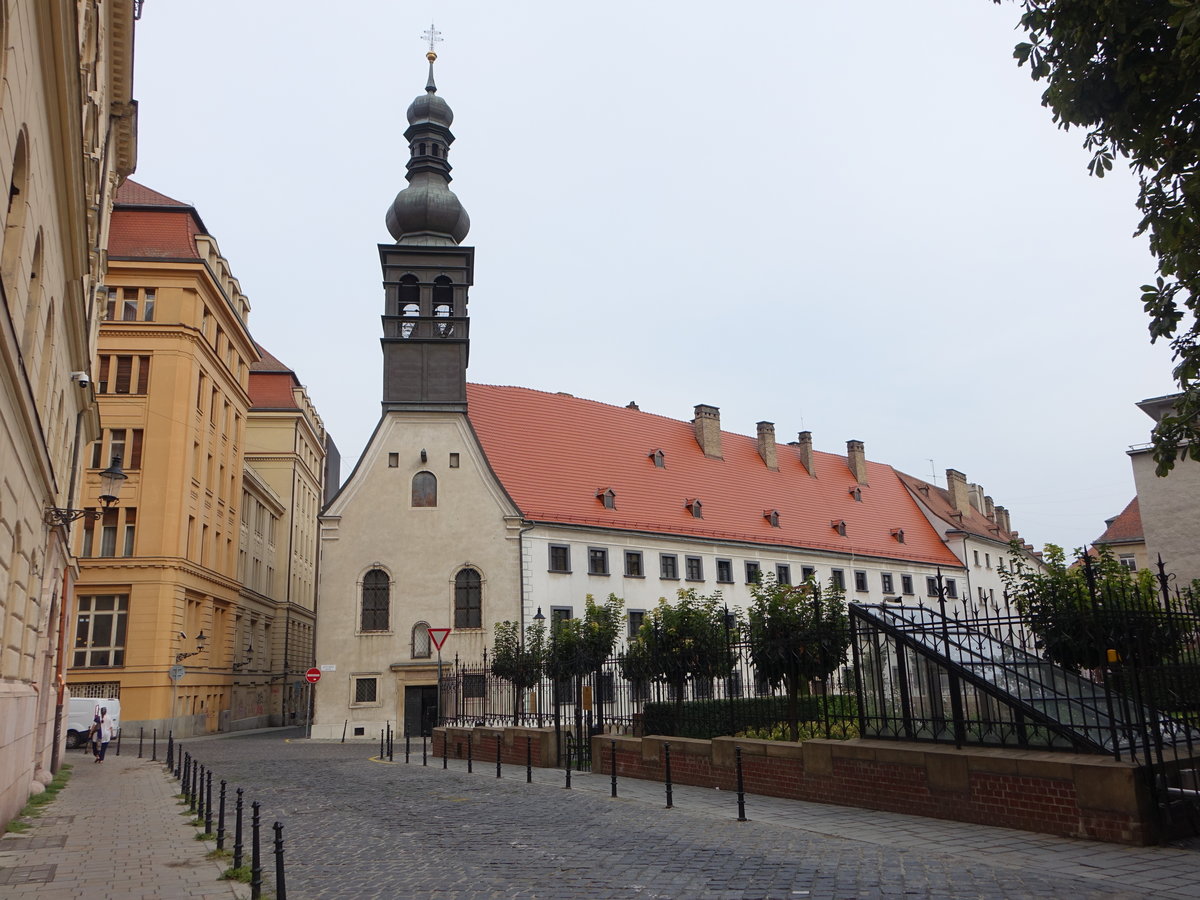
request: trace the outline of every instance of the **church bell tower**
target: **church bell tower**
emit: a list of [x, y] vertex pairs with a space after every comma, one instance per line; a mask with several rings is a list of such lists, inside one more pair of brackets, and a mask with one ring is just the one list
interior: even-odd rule
[[460, 246], [470, 227], [469, 217], [456, 195], [448, 187], [451, 178], [448, 151], [455, 138], [450, 130], [454, 115], [445, 100], [438, 96], [434, 76], [436, 31], [430, 28], [429, 75], [425, 90], [407, 109], [408, 127], [404, 134], [409, 143], [406, 187], [398, 193], [386, 214], [386, 225], [396, 243], [379, 245], [385, 293], [382, 346], [384, 359], [382, 404], [384, 410], [465, 411], [469, 344], [468, 291], [473, 281], [474, 248]]

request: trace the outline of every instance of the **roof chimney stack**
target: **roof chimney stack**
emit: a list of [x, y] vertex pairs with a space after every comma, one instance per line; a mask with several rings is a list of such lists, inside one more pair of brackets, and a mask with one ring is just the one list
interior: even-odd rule
[[981, 486], [977, 484], [971, 484], [969, 487], [969, 502], [973, 508], [980, 512], [983, 512], [983, 500], [984, 492]]
[[778, 470], [774, 423], [764, 421], [757, 424], [758, 451], [765, 465], [772, 470]]
[[1004, 533], [1011, 533], [1011, 527], [1008, 510], [1002, 506], [995, 506], [996, 523]]
[[701, 404], [695, 406], [695, 416], [693, 423], [696, 439], [705, 456], [709, 458], [723, 459], [719, 407]]
[[984, 495], [984, 509], [983, 511], [986, 517], [990, 520], [995, 521], [995, 509], [993, 499], [992, 497]]
[[965, 514], [969, 512], [971, 507], [965, 473], [952, 469], [946, 469], [947, 486], [950, 493], [952, 502], [956, 512]]
[[861, 441], [851, 440], [847, 442], [847, 460], [849, 468], [860, 485], [868, 485], [864, 445]]
[[800, 459], [810, 477], [816, 477], [813, 462], [813, 446], [812, 433], [809, 431], [802, 431], [798, 433], [798, 439], [797, 443]]

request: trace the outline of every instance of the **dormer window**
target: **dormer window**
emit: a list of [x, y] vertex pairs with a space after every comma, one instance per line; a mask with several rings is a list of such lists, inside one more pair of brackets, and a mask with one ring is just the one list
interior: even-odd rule
[[597, 491], [596, 496], [601, 502], [605, 509], [615, 509], [615, 492], [610, 488], [605, 488]]
[[905, 534], [904, 530], [900, 528], [896, 528], [891, 531], [891, 536], [899, 543], [905, 543]]
[[849, 489], [849, 495], [853, 498], [855, 502], [862, 502], [862, 492], [861, 488], [856, 486]]
[[847, 529], [845, 521], [840, 519], [831, 521], [830, 526], [834, 530], [841, 536], [846, 536], [847, 532]]
[[697, 498], [693, 498], [685, 500], [685, 506], [692, 516], [694, 518], [698, 519], [703, 518], [702, 513], [702, 506], [701, 501]]
[[763, 510], [763, 515], [771, 527], [776, 528], [780, 527], [779, 522], [779, 514], [778, 510], [773, 509]]
[[656, 449], [650, 452], [649, 457], [653, 462], [655, 467], [660, 468], [665, 468], [665, 455], [663, 449]]

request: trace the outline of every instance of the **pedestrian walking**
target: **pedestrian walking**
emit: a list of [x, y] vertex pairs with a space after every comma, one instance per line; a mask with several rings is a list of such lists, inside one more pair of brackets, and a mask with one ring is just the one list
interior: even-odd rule
[[96, 721], [93, 725], [94, 730], [93, 741], [94, 754], [96, 763], [103, 763], [108, 745], [113, 735], [113, 724], [106, 707], [102, 707]]

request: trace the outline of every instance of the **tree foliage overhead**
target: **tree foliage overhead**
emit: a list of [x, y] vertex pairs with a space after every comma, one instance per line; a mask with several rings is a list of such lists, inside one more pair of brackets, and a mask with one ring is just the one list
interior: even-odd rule
[[621, 629], [624, 600], [611, 593], [603, 604], [599, 604], [592, 595], [587, 595], [583, 618], [563, 620], [555, 624], [546, 660], [546, 673], [557, 680], [587, 675], [597, 671], [612, 653]]
[[1137, 205], [1143, 216], [1135, 233], [1148, 235], [1150, 249], [1159, 262], [1157, 278], [1141, 288], [1141, 300], [1148, 317], [1151, 340], [1171, 340], [1175, 363], [1174, 376], [1182, 394], [1174, 409], [1154, 430], [1154, 455], [1162, 476], [1184, 455], [1200, 460], [1200, 111], [1200, 0], [1016, 0], [1024, 10], [1019, 25], [1028, 35], [1013, 51], [1019, 65], [1028, 65], [1033, 78], [1047, 84], [1041, 100], [1061, 128], [1085, 128], [1084, 147], [1092, 153], [1088, 171], [1102, 178], [1117, 157], [1126, 158], [1141, 184]]

